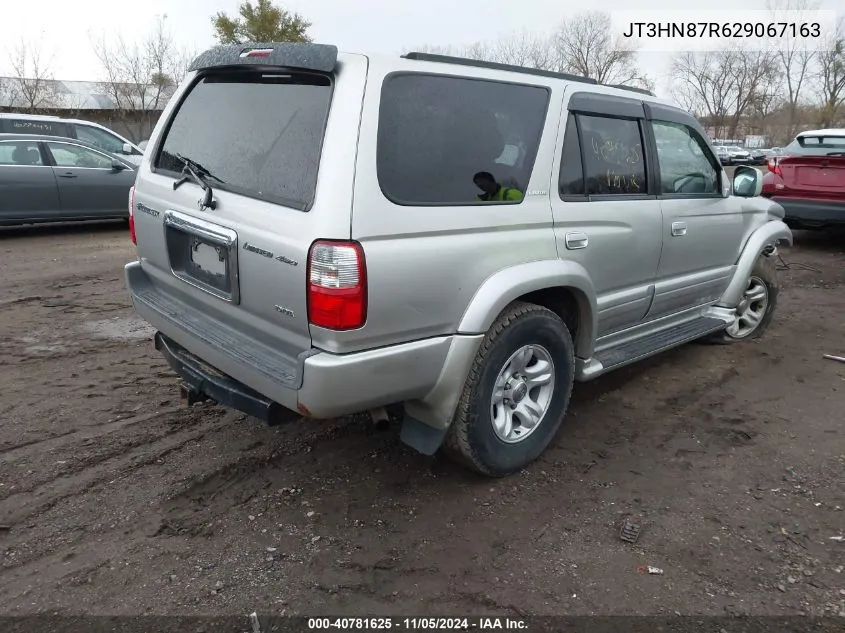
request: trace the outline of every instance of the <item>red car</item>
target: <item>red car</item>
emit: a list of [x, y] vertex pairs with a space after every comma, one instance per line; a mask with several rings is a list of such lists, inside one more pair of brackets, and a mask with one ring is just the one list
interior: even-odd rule
[[768, 170], [763, 179], [762, 195], [780, 204], [785, 210], [785, 221], [791, 228], [806, 229], [818, 229], [830, 225], [845, 225], [845, 129], [825, 129], [802, 132], [784, 149], [782, 154], [770, 157], [767, 162]]

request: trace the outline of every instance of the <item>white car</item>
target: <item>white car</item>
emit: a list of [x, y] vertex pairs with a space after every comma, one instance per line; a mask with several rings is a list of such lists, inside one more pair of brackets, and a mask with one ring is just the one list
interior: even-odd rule
[[736, 146], [728, 146], [727, 149], [729, 153], [730, 157], [731, 163], [735, 164], [738, 163], [748, 163], [751, 161], [751, 157], [750, 153], [746, 150], [740, 147]]
[[0, 113], [0, 133], [11, 134], [41, 134], [76, 139], [96, 146], [110, 153], [117, 155], [136, 166], [140, 165], [144, 153], [142, 149], [127, 139], [106, 127], [94, 122], [76, 119], [68, 119], [55, 116], [8, 113]]

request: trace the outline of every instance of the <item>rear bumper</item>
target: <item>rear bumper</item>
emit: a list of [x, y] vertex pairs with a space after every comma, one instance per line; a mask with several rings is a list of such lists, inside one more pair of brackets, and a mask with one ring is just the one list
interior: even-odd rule
[[[286, 357], [277, 350], [242, 334], [235, 329], [189, 307], [154, 284], [137, 261], [125, 266], [126, 284], [136, 312], [157, 330], [156, 346], [189, 388], [216, 401], [267, 421], [283, 420], [289, 415], [278, 407], [297, 413], [296, 417], [330, 418], [409, 400], [424, 399], [437, 385], [446, 364], [450, 349], [470, 337], [444, 336], [348, 354], [335, 354], [312, 349], [296, 357]], [[455, 388], [462, 389], [462, 380]]]
[[766, 196], [783, 207], [785, 214], [784, 220], [788, 225], [816, 227], [834, 224], [845, 224], [845, 201], [840, 202], [834, 201], [823, 201], [773, 196]]

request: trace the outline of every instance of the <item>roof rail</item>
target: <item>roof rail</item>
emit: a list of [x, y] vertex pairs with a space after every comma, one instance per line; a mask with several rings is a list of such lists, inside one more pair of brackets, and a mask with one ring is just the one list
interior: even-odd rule
[[597, 85], [597, 81], [591, 78], [527, 67], [478, 60], [467, 58], [418, 52], [409, 52], [400, 57], [411, 60], [436, 62], [467, 66], [497, 70], [516, 72], [532, 75], [561, 79], [571, 81]]
[[642, 94], [648, 95], [653, 97], [657, 95], [650, 91], [649, 90], [637, 87], [620, 84], [601, 84], [608, 87], [636, 92]]

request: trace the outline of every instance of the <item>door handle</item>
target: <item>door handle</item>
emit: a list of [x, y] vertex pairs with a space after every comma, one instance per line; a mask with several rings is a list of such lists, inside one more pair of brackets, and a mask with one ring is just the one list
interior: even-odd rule
[[78, 176], [77, 175], [71, 172], [64, 172], [66, 173], [58, 174], [59, 177], [66, 178], [75, 178]]
[[567, 249], [573, 250], [586, 248], [588, 245], [588, 237], [585, 233], [577, 232], [573, 232], [571, 233], [566, 233], [565, 238], [565, 242]]
[[685, 223], [681, 222], [673, 222], [671, 228], [671, 235], [677, 237], [686, 235], [687, 231], [687, 227]]

